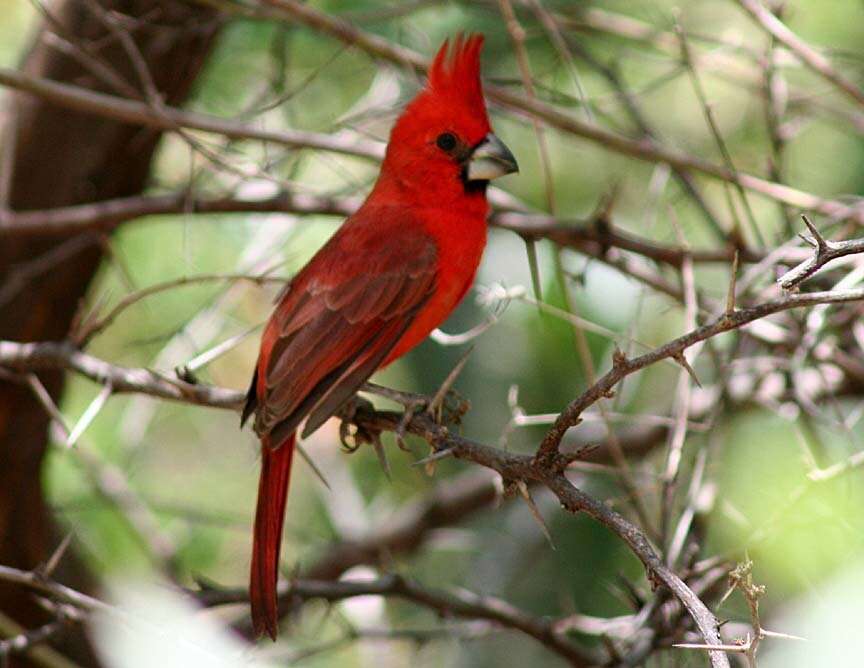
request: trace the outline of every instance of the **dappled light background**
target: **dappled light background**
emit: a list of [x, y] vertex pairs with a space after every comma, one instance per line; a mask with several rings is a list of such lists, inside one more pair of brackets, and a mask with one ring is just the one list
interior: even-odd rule
[[[119, 632], [110, 618], [98, 623], [93, 638], [112, 665], [210, 665], [181, 647], [180, 636], [212, 649], [228, 666], [302, 659], [307, 666], [429, 666], [566, 665], [530, 638], [442, 617], [399, 599], [365, 597], [334, 604], [309, 603], [286, 621], [278, 644], [253, 653], [224, 629], [249, 613], [241, 604], [199, 613], [165, 583], [245, 586], [259, 461], [258, 442], [234, 412], [165, 402], [142, 395], [113, 395], [70, 450], [56, 433], [45, 475], [51, 503], [87, 564], [107, 582], [102, 595], [173, 629], [167, 634]], [[705, 467], [693, 506], [700, 559], [753, 562], [753, 580], [767, 587], [760, 608], [765, 629], [805, 637], [809, 642], [766, 638], [759, 651], [760, 666], [859, 666], [864, 654], [859, 635], [864, 539], [862, 472], [856, 470], [813, 485], [813, 450], [822, 469], [862, 450], [861, 396], [831, 398], [812, 410], [771, 390], [832, 369], [830, 354], [819, 362], [798, 358], [786, 369], [782, 346], [739, 368], [730, 358], [723, 365], [742, 401], [710, 393], [718, 381], [712, 356], [724, 358], [741, 342], [727, 333], [690, 361], [704, 387], [691, 386], [695, 416], [684, 441], [678, 504], [687, 504], [694, 467]], [[723, 159], [675, 37], [676, 23], [687, 36], [706, 98], [736, 168], [840, 201], [864, 192], [863, 112], [784, 50], [776, 56], [784, 105], [782, 160], [774, 174], [761, 75], [770, 39], [734, 1], [546, 2], [572, 51], [573, 63], [564, 62], [527, 3], [516, 4], [538, 98], [611, 131], [639, 136], [604, 68], [613, 71], [661, 144], [721, 165]], [[588, 255], [563, 251], [542, 239], [536, 246], [543, 308], [537, 306], [525, 241], [512, 231], [493, 227], [476, 286], [442, 330], [458, 335], [495, 316], [497, 322], [478, 336], [454, 390], [471, 405], [458, 429], [470, 439], [532, 454], [550, 422], [516, 426], [513, 415], [555, 415], [611, 363], [615, 344], [632, 357], [690, 330], [684, 308], [676, 301]], [[249, 384], [262, 324], [282, 283], [304, 264], [337, 227], [339, 216], [193, 212], [142, 218], [119, 226], [83, 308], [103, 315], [127, 294], [175, 279], [220, 275], [153, 293], [125, 309], [89, 343], [88, 353], [117, 364], [171, 373], [222, 342], [238, 336], [234, 346], [194, 371], [200, 381], [242, 390]], [[651, 589], [640, 563], [618, 538], [590, 518], [563, 513], [548, 490], [534, 494], [554, 547], [520, 498], [504, 499], [432, 532], [419, 550], [386, 555], [377, 566], [357, 567], [344, 577], [400, 572], [432, 587], [495, 595], [539, 617], [630, 615]], [[353, 140], [384, 141], [395, 115], [421, 84], [419, 78], [297, 24], [245, 16], [226, 8], [227, 23], [186, 108], [269, 128], [308, 130]], [[575, 135], [544, 128], [553, 190], [548, 192], [535, 128], [528, 117], [491, 105], [492, 125], [518, 158], [521, 171], [496, 184], [532, 210], [551, 212], [562, 221], [589, 221], [605, 206], [613, 228], [666, 246], [724, 247], [716, 232], [665, 165], [635, 160]], [[332, 420], [302, 444], [330, 485], [329, 490], [301, 457], [293, 473], [282, 558], [285, 576], [306, 571], [339, 540], [361, 537], [394, 521], [405, 508], [450, 482], [479, 473], [476, 465], [448, 458], [431, 467], [413, 464], [430, 453], [426, 442], [409, 437], [406, 452], [384, 435], [392, 472], [389, 480], [370, 446], [349, 455], [340, 445], [338, 421]], [[346, 198], [366, 194], [378, 170], [372, 159], [189, 132], [217, 161], [175, 133], [163, 137], [147, 192], [262, 199], [281, 191]], [[513, 42], [497, 2], [354, 2], [330, 0], [311, 5], [426, 55], [459, 30], [485, 33], [484, 79], [515, 92], [524, 93]], [[855, 0], [794, 0], [782, 17], [809, 44], [821, 45], [852, 81], [864, 81], [864, 7]], [[681, 367], [669, 359], [627, 378], [606, 406], [616, 432], [674, 423]], [[745, 244], [772, 250], [804, 231], [794, 209], [760, 196], [749, 196], [758, 237], [732, 185], [697, 175], [694, 179], [725, 230], [742, 219]], [[373, 379], [382, 385], [432, 395], [467, 349], [430, 340]], [[0, 0], [0, 64], [15, 66], [39, 11], [24, 0]], [[657, 518], [667, 437], [627, 457], [646, 511]], [[633, 519], [632, 507], [611, 462], [576, 465], [572, 481]], [[59, 408], [72, 426], [100, 394], [101, 386], [72, 374]], [[733, 620], [726, 641], [744, 634], [751, 613], [739, 591], [721, 603], [724, 579], [710, 597], [718, 618]], [[695, 265], [698, 294], [722, 303], [728, 291], [730, 262]], [[595, 405], [565, 442], [606, 446], [606, 429]], [[650, 666], [707, 666], [704, 651], [667, 648], [647, 660]], [[568, 309], [583, 319], [594, 372], [585, 369]], [[769, 265], [754, 279], [766, 298], [778, 274]], [[798, 312], [778, 328], [804, 327], [808, 314]], [[678, 286], [679, 271], [662, 265], [656, 272]], [[600, 636], [575, 635], [589, 647], [603, 648]], [[842, 227], [815, 216], [826, 235]], [[444, 628], [453, 632], [413, 636], [409, 631]], [[370, 635], [350, 643], [352, 630]], [[376, 406], [399, 408], [378, 396]]]

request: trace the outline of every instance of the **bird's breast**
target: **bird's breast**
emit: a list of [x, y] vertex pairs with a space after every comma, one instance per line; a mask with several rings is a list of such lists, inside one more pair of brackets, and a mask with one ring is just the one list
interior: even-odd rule
[[431, 332], [442, 324], [461, 301], [473, 283], [486, 243], [486, 222], [485, 217], [457, 220], [453, 216], [450, 221], [432, 219], [427, 227], [436, 244], [438, 267], [435, 292], [419, 313], [382, 366], [386, 365], [403, 355], [424, 340]]

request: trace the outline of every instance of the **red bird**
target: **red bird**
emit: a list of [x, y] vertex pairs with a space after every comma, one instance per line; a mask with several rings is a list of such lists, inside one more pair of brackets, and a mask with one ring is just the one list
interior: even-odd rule
[[370, 376], [416, 346], [452, 312], [472, 283], [486, 242], [487, 181], [519, 170], [512, 154], [491, 131], [480, 82], [481, 34], [464, 39], [459, 35], [451, 45], [445, 40], [430, 69], [427, 85], [407, 107], [393, 128], [378, 180], [368, 198], [290, 282], [266, 326], [242, 421], [255, 413], [254, 428], [262, 442], [262, 461], [255, 521], [250, 586], [251, 611], [255, 633], [277, 637], [276, 587], [284, 512], [297, 429], [305, 419], [303, 438], [314, 431], [350, 399]]

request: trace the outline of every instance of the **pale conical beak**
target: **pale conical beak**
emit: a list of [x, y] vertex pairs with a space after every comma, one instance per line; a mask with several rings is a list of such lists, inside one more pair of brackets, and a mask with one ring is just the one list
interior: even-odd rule
[[512, 173], [518, 172], [518, 165], [514, 156], [504, 143], [494, 134], [490, 132], [473, 150], [468, 160], [466, 176], [468, 181], [488, 181]]

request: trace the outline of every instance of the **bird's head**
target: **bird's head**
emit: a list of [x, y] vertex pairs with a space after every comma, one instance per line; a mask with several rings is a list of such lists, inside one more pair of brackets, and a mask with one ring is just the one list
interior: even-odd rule
[[460, 33], [451, 44], [449, 39], [440, 48], [430, 68], [426, 86], [408, 105], [393, 127], [382, 171], [382, 177], [392, 181], [415, 196], [433, 198], [444, 205], [466, 195], [484, 197], [486, 184], [492, 179], [518, 171], [517, 163], [511, 152], [492, 132], [483, 96], [480, 74], [480, 55], [484, 36], [477, 34], [464, 38]]

